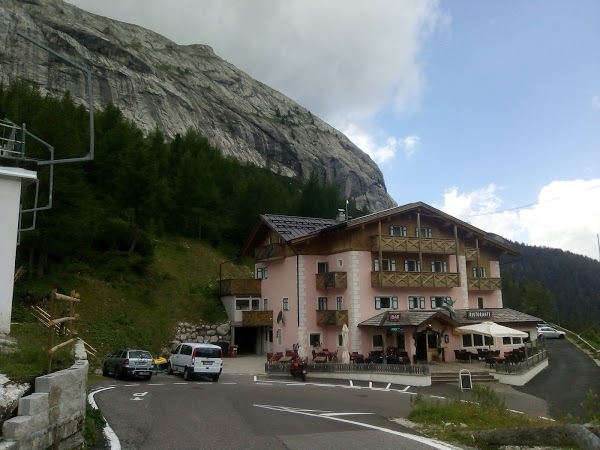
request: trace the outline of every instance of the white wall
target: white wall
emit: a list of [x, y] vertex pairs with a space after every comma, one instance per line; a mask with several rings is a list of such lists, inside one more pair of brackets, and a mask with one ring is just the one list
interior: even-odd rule
[[19, 214], [21, 179], [36, 179], [36, 172], [18, 168], [0, 167], [0, 333], [9, 333], [12, 308], [16, 249]]

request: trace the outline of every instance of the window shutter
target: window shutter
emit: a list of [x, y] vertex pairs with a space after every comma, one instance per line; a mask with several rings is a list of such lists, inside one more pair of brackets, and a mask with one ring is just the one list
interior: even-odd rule
[[380, 308], [381, 310], [381, 301], [380, 297], [375, 297], [375, 309], [379, 310]]
[[398, 309], [398, 298], [396, 297], [392, 297], [392, 309]]

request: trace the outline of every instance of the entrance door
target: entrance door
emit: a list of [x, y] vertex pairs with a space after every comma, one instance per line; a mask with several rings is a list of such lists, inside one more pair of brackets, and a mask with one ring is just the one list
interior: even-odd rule
[[427, 361], [427, 336], [426, 332], [422, 332], [416, 335], [416, 356], [418, 361]]

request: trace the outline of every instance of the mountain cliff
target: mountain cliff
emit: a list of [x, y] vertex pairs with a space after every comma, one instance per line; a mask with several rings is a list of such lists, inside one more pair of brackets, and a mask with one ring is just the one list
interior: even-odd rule
[[191, 129], [198, 130], [226, 155], [292, 177], [308, 178], [313, 172], [323, 181], [334, 183], [345, 197], [356, 197], [357, 206], [376, 211], [396, 205], [387, 193], [382, 173], [374, 162], [344, 135], [284, 95], [256, 80], [218, 56], [206, 45], [179, 45], [158, 34], [143, 28], [92, 14], [59, 0], [3, 0], [0, 9], [0, 79], [5, 84], [19, 77], [35, 83], [43, 92], [58, 96], [68, 90], [76, 101], [87, 105], [86, 76], [83, 72], [19, 36], [18, 31], [77, 63], [88, 67], [93, 73], [93, 100], [95, 107], [101, 108], [110, 103], [117, 105], [129, 119], [147, 133], [158, 127], [169, 138]]

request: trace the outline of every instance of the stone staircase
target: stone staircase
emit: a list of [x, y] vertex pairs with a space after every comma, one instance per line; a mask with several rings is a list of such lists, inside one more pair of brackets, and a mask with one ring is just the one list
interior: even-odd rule
[[[431, 379], [432, 383], [440, 382], [453, 383], [458, 383], [459, 379], [459, 372], [431, 372]], [[498, 382], [489, 372], [485, 371], [470, 371], [471, 377], [472, 382]]]

